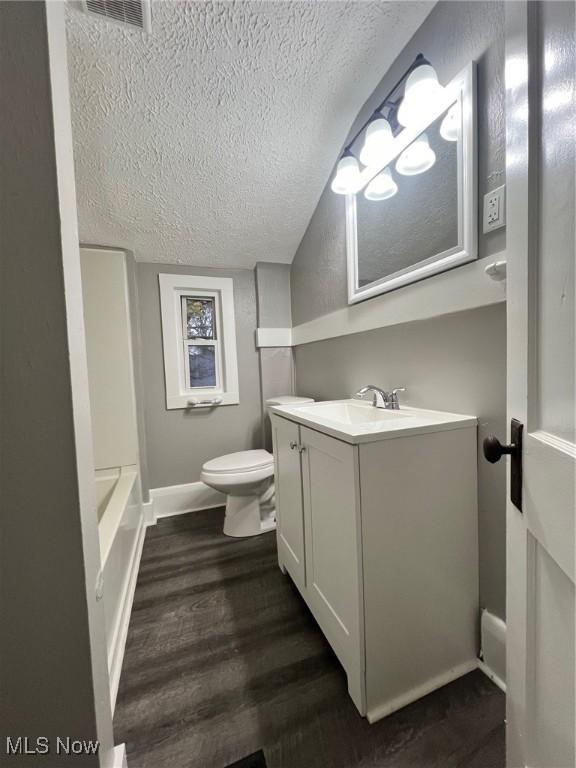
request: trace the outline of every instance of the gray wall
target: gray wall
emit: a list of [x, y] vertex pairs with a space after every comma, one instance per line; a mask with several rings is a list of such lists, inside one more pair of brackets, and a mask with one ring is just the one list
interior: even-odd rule
[[[505, 159], [504, 92], [503, 80], [504, 60], [504, 12], [502, 2], [439, 2], [397, 59], [361, 112], [349, 135], [368, 117], [418, 53], [422, 52], [436, 68], [441, 83], [447, 83], [472, 60], [477, 60], [478, 110], [478, 209], [481, 214], [483, 193], [504, 183]], [[293, 261], [291, 276], [293, 324], [297, 325], [347, 305], [345, 235], [345, 196], [332, 194], [328, 183]], [[486, 235], [479, 233], [479, 257], [496, 253], [505, 248], [505, 230], [498, 230]]]
[[[199, 481], [202, 464], [209, 459], [228, 453], [261, 447], [261, 401], [258, 358], [255, 342], [256, 316], [256, 295], [254, 273], [251, 269], [227, 270], [184, 267], [160, 264], [136, 263], [139, 319], [141, 343], [136, 355], [136, 369], [140, 369], [143, 380], [146, 448], [148, 467], [148, 481], [151, 488]], [[166, 410], [161, 320], [158, 278], [158, 273], [198, 274], [233, 278], [239, 376], [240, 405], [222, 406], [214, 409]]]
[[[480, 417], [479, 442], [489, 431], [502, 436], [506, 434], [505, 387], [506, 349], [505, 304], [432, 320], [402, 325], [300, 346], [295, 349], [296, 385], [299, 393], [326, 399], [345, 397], [363, 384], [373, 383], [386, 387], [408, 386], [406, 400], [409, 404], [470, 413]], [[503, 71], [504, 63], [504, 18], [502, 2], [474, 3], [441, 2], [436, 6], [384, 78], [361, 113], [357, 124], [368, 116], [419, 51], [423, 53], [438, 70], [440, 82], [447, 82], [474, 58], [478, 64], [478, 139], [479, 215], [484, 192], [504, 183], [505, 156]], [[347, 305], [344, 197], [332, 193], [327, 185], [293, 262], [291, 275], [293, 324], [297, 325]], [[505, 614], [505, 466], [491, 466], [479, 457], [480, 602], [501, 617]], [[505, 249], [505, 229], [479, 236], [479, 257]]]
[[[295, 351], [297, 385], [299, 393], [322, 399], [346, 398], [364, 384], [374, 383], [388, 389], [407, 386], [406, 396], [400, 396], [409, 405], [479, 415], [479, 444], [489, 433], [505, 436], [506, 343], [505, 338], [505, 303], [494, 306], [429, 320], [395, 326], [299, 346]], [[503, 462], [492, 466], [481, 458], [478, 463], [478, 478], [481, 603], [502, 618], [505, 614], [505, 468]]]
[[[258, 328], [290, 328], [292, 324], [291, 314], [290, 265], [262, 262], [258, 262], [255, 270], [257, 290], [258, 313]], [[259, 350], [262, 403], [262, 436], [264, 448], [272, 451], [271, 425], [267, 416], [265, 403], [267, 399], [281, 395], [293, 394], [294, 384], [294, 373], [292, 349], [288, 347], [266, 347]]]
[[93, 486], [90, 421], [82, 309], [63, 7], [62, 3], [4, 2], [0, 4], [2, 92], [5, 107], [1, 112], [1, 238], [0, 321], [2, 353], [0, 455], [1, 485], [0, 586], [1, 625], [0, 638], [0, 751], [5, 754], [5, 736], [48, 737], [54, 746], [57, 736], [101, 740], [101, 756], [19, 755], [7, 761], [17, 766], [96, 766], [111, 763], [112, 730], [102, 603], [97, 603], [94, 590], [100, 560]]
[[284, 328], [292, 326], [290, 280], [291, 265], [265, 262], [257, 262], [256, 267], [256, 276], [258, 307], [258, 326], [264, 328]]

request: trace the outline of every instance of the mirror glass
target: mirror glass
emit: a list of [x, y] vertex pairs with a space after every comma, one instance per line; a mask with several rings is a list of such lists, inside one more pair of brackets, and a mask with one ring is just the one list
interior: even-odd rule
[[[475, 64], [471, 63], [435, 96], [417, 122], [410, 127], [399, 127], [395, 101], [384, 117], [391, 124], [393, 135], [381, 151], [381, 165], [374, 167], [360, 167], [356, 193], [346, 195], [346, 217], [348, 280], [348, 300], [350, 304], [396, 289], [477, 259], [476, 103]], [[348, 150], [355, 159], [366, 153], [368, 130], [364, 127]]]
[[398, 160], [388, 166], [398, 190], [394, 195], [382, 200], [368, 200], [362, 191], [356, 197], [357, 241], [357, 287], [364, 287], [381, 279], [407, 270], [420, 263], [457, 247], [459, 242], [458, 221], [458, 141], [447, 140], [440, 135], [440, 127], [449, 110], [447, 110], [424, 131], [430, 149], [435, 153], [435, 163], [423, 172], [413, 175], [404, 175], [397, 171]]

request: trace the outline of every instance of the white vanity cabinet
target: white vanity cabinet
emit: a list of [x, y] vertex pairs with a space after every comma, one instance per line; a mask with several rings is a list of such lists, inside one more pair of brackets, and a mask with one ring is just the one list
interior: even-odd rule
[[386, 435], [336, 437], [322, 424], [312, 425], [296, 421], [297, 409], [277, 408], [272, 415], [276, 481], [278, 554], [280, 567], [291, 576], [346, 671], [349, 693], [359, 711], [373, 722], [476, 667], [477, 663], [478, 577], [476, 450], [476, 428], [474, 419], [417, 430], [388, 431]]

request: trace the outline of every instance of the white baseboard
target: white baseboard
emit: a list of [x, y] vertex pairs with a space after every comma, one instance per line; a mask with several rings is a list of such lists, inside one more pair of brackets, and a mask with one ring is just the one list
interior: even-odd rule
[[496, 685], [506, 694], [506, 683], [491, 669], [480, 659], [478, 661], [478, 668]]
[[121, 612], [116, 633], [112, 643], [109, 661], [110, 692], [112, 713], [114, 713], [126, 643], [127, 636], [137, 579], [144, 541], [146, 526], [142, 520], [139, 527], [131, 559], [128, 576], [125, 582], [124, 592], [121, 603]]
[[121, 744], [116, 746], [115, 746], [113, 750], [113, 768], [128, 768], [125, 742]]
[[467, 674], [477, 668], [477, 659], [472, 659], [449, 670], [421, 685], [416, 687], [397, 697], [368, 711], [367, 716], [368, 721], [371, 725], [392, 713], [414, 702], [428, 694]]
[[150, 493], [155, 519], [223, 506], [226, 504], [226, 495], [211, 488], [202, 482], [195, 482], [190, 484], [177, 485], [160, 488], [152, 489]]
[[506, 625], [503, 620], [484, 609], [481, 615], [481, 652], [478, 666], [490, 679], [504, 691], [506, 691]]
[[156, 521], [155, 508], [154, 500], [151, 498], [149, 501], [142, 504], [143, 516], [144, 525], [147, 527], [151, 525], [155, 525]]

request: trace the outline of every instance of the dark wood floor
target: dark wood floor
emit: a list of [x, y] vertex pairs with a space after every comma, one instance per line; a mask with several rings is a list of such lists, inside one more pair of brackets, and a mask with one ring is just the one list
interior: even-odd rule
[[262, 748], [270, 768], [504, 768], [504, 695], [479, 672], [474, 672], [372, 726], [359, 716], [347, 694], [345, 675], [289, 579], [277, 567], [274, 533], [239, 541], [222, 536], [222, 511], [208, 511], [164, 520], [147, 532], [131, 621], [115, 719], [116, 743], [127, 742], [129, 768], [221, 768]]

